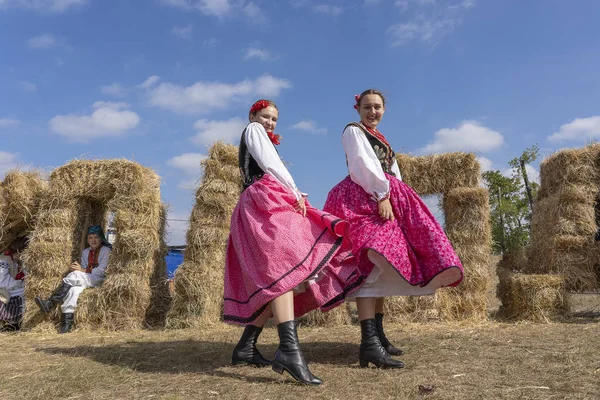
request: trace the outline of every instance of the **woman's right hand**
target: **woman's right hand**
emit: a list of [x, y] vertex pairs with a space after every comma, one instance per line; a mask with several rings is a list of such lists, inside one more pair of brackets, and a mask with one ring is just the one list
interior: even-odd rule
[[299, 199], [294, 205], [295, 212], [296, 211], [300, 213], [305, 217], [306, 215], [306, 206], [304, 198]]
[[394, 221], [395, 219], [392, 207], [390, 202], [389, 199], [385, 199], [378, 202], [378, 206], [379, 212], [380, 217], [386, 220]]
[[83, 271], [83, 269], [80, 264], [76, 261], [74, 261], [71, 266], [70, 270], [73, 271]]

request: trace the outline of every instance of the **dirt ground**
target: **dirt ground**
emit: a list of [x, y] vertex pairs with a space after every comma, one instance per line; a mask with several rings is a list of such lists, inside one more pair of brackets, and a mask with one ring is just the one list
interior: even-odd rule
[[[76, 331], [64, 336], [51, 331], [32, 333], [0, 334], [0, 400], [25, 399], [149, 399], [172, 400], [197, 399], [249, 399], [266, 400], [289, 399], [523, 399], [600, 399], [600, 294], [571, 295], [573, 317], [566, 321], [547, 324], [507, 323], [494, 319], [499, 302], [491, 292], [489, 303], [490, 322], [478, 324], [468, 323], [386, 324], [387, 336], [407, 353], [400, 358], [407, 366], [400, 370], [361, 369], [358, 365], [360, 330], [356, 325], [331, 328], [299, 328], [303, 351], [313, 373], [325, 381], [319, 388], [296, 385], [289, 376], [276, 374], [273, 370], [230, 366], [231, 352], [241, 333], [241, 328], [221, 325], [200, 330], [178, 330], [111, 332]], [[278, 342], [276, 328], [266, 328], [259, 339], [259, 348], [266, 357], [273, 357]], [[432, 388], [428, 393], [419, 389], [420, 385]]]
[[[362, 369], [358, 367], [359, 326], [347, 326], [332, 328], [300, 328], [300, 337], [305, 355], [314, 374], [326, 382], [318, 388], [295, 385], [289, 376], [276, 374], [273, 370], [229, 366], [231, 351], [241, 332], [240, 328], [222, 326], [204, 330], [141, 331], [120, 333], [79, 331], [61, 336], [51, 333], [0, 334], [0, 353], [2, 357], [2, 372], [0, 376], [0, 399], [254, 399], [267, 400], [300, 398], [319, 399], [600, 399], [600, 318], [576, 318], [566, 323], [538, 324], [512, 324], [493, 322], [477, 325], [467, 324], [387, 325], [388, 336], [407, 352], [401, 359], [407, 364], [403, 370]], [[276, 329], [267, 328], [259, 340], [259, 347], [265, 356], [272, 357], [277, 345]], [[432, 394], [419, 393], [419, 385], [434, 385]]]

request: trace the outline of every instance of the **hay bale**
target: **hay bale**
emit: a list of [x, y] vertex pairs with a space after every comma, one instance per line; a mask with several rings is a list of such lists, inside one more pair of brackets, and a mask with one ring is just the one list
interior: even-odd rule
[[595, 184], [597, 187], [600, 183], [600, 172], [598, 168], [598, 162], [600, 154], [600, 144], [592, 144], [579, 149], [569, 149], [559, 151], [544, 160], [540, 165], [540, 171], [541, 185], [538, 194], [538, 199], [544, 198], [560, 190], [565, 186], [570, 185], [582, 185]]
[[17, 236], [33, 228], [38, 211], [41, 199], [47, 189], [47, 183], [42, 177], [40, 173], [35, 171], [26, 171], [12, 170], [7, 172], [4, 179], [0, 184], [0, 251], [4, 251]]
[[416, 157], [404, 154], [397, 154], [396, 158], [401, 172], [403, 181], [413, 188], [418, 194], [424, 196], [434, 194], [445, 194], [449, 192], [453, 189], [464, 187], [475, 187], [479, 185], [480, 179], [480, 165], [473, 153], [454, 152], [450, 153], [436, 154]]
[[399, 296], [386, 298], [384, 305], [385, 322], [396, 323], [407, 323], [440, 321], [440, 316], [438, 311], [435, 306], [435, 295], [429, 296]]
[[489, 196], [486, 189], [479, 187], [457, 188], [450, 191], [444, 196], [443, 203], [444, 212], [446, 217], [446, 232], [452, 244], [464, 267], [464, 281], [457, 287], [438, 291], [435, 296], [435, 308], [443, 320], [487, 320], [487, 294], [491, 286], [491, 277], [489, 273], [489, 266], [491, 250], [491, 236]]
[[166, 262], [166, 256], [168, 252], [168, 247], [164, 239], [165, 235], [167, 214], [168, 213], [167, 206], [163, 204], [160, 215], [160, 228], [159, 232], [160, 242], [159, 246], [154, 255], [154, 269], [150, 278], [151, 297], [149, 306], [146, 311], [145, 324], [150, 327], [163, 327], [166, 321], [166, 317], [172, 301], [169, 285]]
[[225, 260], [225, 254], [231, 216], [239, 198], [241, 178], [238, 167], [238, 147], [217, 141], [209, 151], [209, 157], [201, 163], [204, 169], [203, 180], [196, 193], [196, 202], [192, 211], [187, 238], [187, 247], [184, 254], [184, 261], [175, 273], [173, 302], [167, 317], [167, 326], [172, 328], [195, 327], [221, 322], [222, 317], [223, 279]]
[[346, 306], [341, 305], [327, 312], [323, 312], [318, 309], [311, 311], [300, 318], [299, 321], [302, 325], [309, 326], [316, 326], [331, 327], [344, 325], [348, 325], [352, 323], [352, 319]]
[[[106, 279], [100, 288], [87, 290], [82, 293], [76, 314], [78, 327], [101, 327], [111, 329], [141, 328], [150, 305], [151, 293], [151, 277], [156, 268], [156, 255], [162, 252], [161, 211], [159, 177], [151, 170], [128, 160], [112, 160], [75, 160], [53, 171], [49, 182], [50, 186], [40, 205], [40, 213], [30, 245], [24, 254], [24, 258], [31, 271], [26, 289], [26, 295], [29, 300], [38, 295], [47, 296], [60, 281], [74, 259], [79, 260], [81, 251], [85, 244], [85, 229], [92, 224], [106, 225], [106, 216], [109, 211], [114, 213], [114, 224], [117, 234], [107, 269]], [[25, 325], [31, 327], [38, 321], [35, 310], [30, 306], [25, 317]]]
[[503, 298], [503, 304], [500, 311], [502, 315], [509, 319], [522, 320], [528, 320], [540, 322], [547, 322], [567, 315], [569, 307], [565, 284], [565, 277], [558, 275], [552, 275], [548, 274], [544, 275], [509, 273], [502, 278], [506, 281], [502, 284], [507, 288], [507, 293]]

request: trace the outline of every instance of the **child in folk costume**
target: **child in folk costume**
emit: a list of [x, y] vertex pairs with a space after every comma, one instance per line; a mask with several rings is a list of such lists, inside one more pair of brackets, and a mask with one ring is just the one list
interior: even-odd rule
[[420, 295], [431, 294], [441, 287], [458, 285], [463, 280], [463, 268], [442, 228], [413, 189], [403, 183], [394, 153], [386, 138], [376, 129], [385, 111], [385, 98], [379, 91], [370, 89], [355, 97], [356, 101], [355, 107], [360, 117], [360, 122], [348, 124], [341, 135], [350, 174], [329, 192], [324, 210], [349, 222], [354, 257], [365, 283], [351, 295], [356, 298], [362, 337], [359, 356], [360, 366], [365, 368], [370, 363], [382, 368], [402, 368], [404, 364], [390, 356], [404, 354], [389, 342], [383, 330], [383, 320], [384, 297], [394, 295]]
[[226, 322], [247, 325], [231, 359], [234, 364], [249, 364], [262, 367], [270, 364], [256, 348], [256, 341], [265, 324], [272, 314], [277, 325], [280, 342], [272, 364], [273, 371], [281, 373], [285, 370], [295, 379], [303, 384], [318, 385], [323, 382], [310, 372], [300, 349], [294, 318], [319, 307], [325, 311], [341, 303], [348, 292], [358, 285], [359, 273], [353, 265], [346, 236], [348, 224], [344, 221], [311, 207], [282, 162], [275, 147], [281, 138], [273, 133], [278, 120], [278, 109], [272, 101], [259, 100], [251, 107], [249, 115], [250, 123], [243, 132], [239, 148], [239, 162], [243, 185], [243, 191], [231, 219], [231, 229], [227, 247], [224, 288], [224, 318]]
[[89, 247], [83, 250], [81, 257], [81, 263], [74, 261], [70, 268], [71, 272], [63, 279], [61, 284], [52, 294], [48, 299], [43, 299], [39, 297], [34, 298], [36, 303], [44, 314], [50, 313], [53, 308], [61, 303], [62, 318], [59, 333], [66, 333], [72, 330], [74, 319], [74, 314], [77, 304], [78, 297], [84, 289], [91, 287], [97, 287], [101, 286], [104, 280], [107, 266], [112, 247], [105, 237], [101, 226], [92, 226], [88, 228], [87, 237], [87, 242]]
[[25, 272], [21, 258], [21, 254], [28, 244], [28, 240], [26, 236], [21, 236], [13, 241], [3, 256], [0, 256], [0, 325], [0, 331], [20, 331], [22, 320], [25, 308], [24, 292], [25, 288]]

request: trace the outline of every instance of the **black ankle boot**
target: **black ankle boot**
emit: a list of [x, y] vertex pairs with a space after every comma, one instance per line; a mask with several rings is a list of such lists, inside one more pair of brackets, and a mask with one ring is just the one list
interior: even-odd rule
[[247, 325], [238, 343], [234, 349], [232, 356], [232, 364], [237, 365], [252, 365], [258, 367], [265, 367], [271, 365], [271, 361], [264, 358], [257, 348], [256, 345], [257, 340], [263, 328], [252, 325]]
[[368, 319], [360, 322], [361, 326], [361, 332], [362, 338], [360, 348], [359, 359], [360, 367], [363, 368], [367, 367], [369, 362], [380, 368], [404, 368], [404, 363], [403, 362], [393, 359], [382, 345], [378, 336], [375, 319]]
[[74, 313], [62, 313], [61, 324], [59, 330], [59, 334], [69, 333], [72, 329], [74, 321]]
[[399, 356], [404, 354], [403, 350], [397, 348], [393, 345], [390, 342], [387, 338], [384, 332], [383, 325], [383, 313], [376, 313], [375, 318], [378, 336], [382, 345], [390, 355], [395, 356]]
[[293, 321], [287, 321], [277, 325], [280, 343], [275, 355], [272, 365], [272, 369], [276, 372], [282, 374], [284, 370], [288, 372], [298, 382], [310, 385], [318, 385], [322, 384], [322, 380], [316, 377], [310, 372], [302, 354], [299, 344], [295, 322]]
[[52, 294], [47, 300], [37, 297], [34, 299], [36, 303], [40, 309], [43, 314], [49, 314], [53, 310], [56, 305], [61, 304], [64, 299], [64, 297], [68, 294], [69, 290], [72, 286], [68, 284], [63, 281], [60, 286], [58, 286]]

